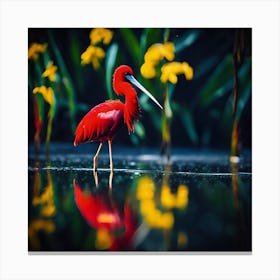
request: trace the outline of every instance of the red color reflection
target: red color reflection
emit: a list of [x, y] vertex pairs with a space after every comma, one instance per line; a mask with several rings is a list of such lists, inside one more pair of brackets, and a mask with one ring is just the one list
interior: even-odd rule
[[110, 241], [106, 249], [113, 250], [133, 250], [133, 240], [134, 234], [137, 228], [136, 222], [128, 203], [126, 202], [122, 205], [117, 205], [113, 197], [112, 192], [106, 192], [97, 190], [97, 192], [83, 191], [76, 181], [74, 179], [74, 195], [77, 206], [87, 223], [94, 229], [107, 232]]

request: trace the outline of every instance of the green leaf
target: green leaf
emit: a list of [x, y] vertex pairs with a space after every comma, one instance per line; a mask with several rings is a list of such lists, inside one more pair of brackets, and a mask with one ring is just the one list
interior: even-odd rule
[[239, 72], [240, 84], [240, 93], [238, 99], [237, 106], [237, 110], [236, 115], [237, 113], [237, 118], [240, 119], [242, 113], [251, 95], [251, 60], [249, 60], [242, 66]]
[[195, 71], [194, 79], [198, 79], [203, 75], [204, 75], [212, 69], [217, 65], [219, 60], [219, 56], [217, 55], [212, 54], [211, 56], [203, 58], [203, 60], [196, 66]]
[[185, 106], [180, 106], [179, 105], [181, 114], [179, 114], [181, 118], [183, 126], [184, 126], [185, 130], [193, 144], [197, 144], [198, 142], [198, 137], [195, 126], [193, 117], [191, 111]]
[[118, 51], [118, 45], [115, 43], [108, 48], [106, 55], [105, 63], [106, 79], [106, 87], [109, 99], [113, 99], [112, 80], [113, 71], [114, 69]]
[[132, 133], [130, 135], [131, 142], [134, 143], [132, 144], [136, 146], [139, 145], [139, 139], [136, 134]]
[[81, 56], [82, 50], [81, 43], [76, 33], [76, 31], [71, 30], [69, 36], [69, 51], [72, 63], [73, 63], [73, 70], [75, 71], [75, 75], [73, 78], [73, 82], [78, 88], [80, 92], [84, 91], [84, 75], [82, 74], [81, 61]]
[[58, 66], [59, 69], [62, 75], [63, 76], [62, 81], [65, 87], [67, 95], [68, 95], [68, 106], [70, 115], [71, 123], [71, 127], [72, 133], [74, 133], [76, 128], [75, 117], [76, 110], [75, 101], [75, 92], [73, 83], [70, 75], [65, 63], [64, 62], [63, 58], [59, 49], [55, 42], [54, 38], [51, 31], [49, 29], [48, 33], [50, 41], [50, 44], [54, 52]]
[[233, 85], [233, 73], [232, 60], [231, 55], [227, 55], [224, 59], [217, 67], [215, 71], [209, 78], [207, 82], [200, 92], [200, 103], [202, 107], [207, 107], [217, 99], [221, 97], [227, 93], [232, 89]]
[[39, 116], [42, 123], [44, 122], [44, 113], [45, 103], [44, 99], [42, 95], [37, 93], [36, 96], [38, 106]]
[[140, 39], [140, 51], [141, 65], [144, 61], [144, 56], [147, 50], [151, 45], [155, 43], [162, 42], [163, 38], [162, 37], [162, 33], [163, 29], [159, 28], [145, 28], [143, 32]]
[[139, 122], [135, 122], [135, 127], [134, 125], [135, 132], [139, 138], [144, 139], [146, 135], [145, 129], [143, 125]]
[[140, 46], [139, 42], [137, 38], [131, 29], [127, 28], [121, 28], [119, 29], [122, 36], [125, 44], [126, 44], [127, 49], [133, 60], [135, 65], [139, 66], [140, 62]]
[[174, 42], [175, 48], [175, 53], [178, 53], [184, 50], [188, 47], [192, 45], [198, 38], [200, 34], [201, 33], [197, 30], [193, 30], [195, 31], [187, 32], [180, 38], [176, 40], [175, 38]]

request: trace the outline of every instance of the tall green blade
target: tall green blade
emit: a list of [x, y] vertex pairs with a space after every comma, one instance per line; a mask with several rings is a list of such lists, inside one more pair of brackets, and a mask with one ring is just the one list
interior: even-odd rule
[[112, 77], [115, 66], [117, 56], [118, 52], [118, 45], [115, 43], [108, 48], [106, 55], [105, 65], [106, 77], [106, 87], [109, 99], [113, 99], [112, 81]]

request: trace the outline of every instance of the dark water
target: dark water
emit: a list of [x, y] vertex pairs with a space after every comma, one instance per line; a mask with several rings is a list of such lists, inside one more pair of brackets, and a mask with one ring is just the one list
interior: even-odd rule
[[251, 221], [252, 193], [251, 155], [247, 153], [241, 155], [239, 164], [229, 165], [228, 153], [219, 151], [199, 151], [180, 149], [173, 149], [170, 165], [158, 154], [158, 150], [146, 149], [130, 149], [119, 147], [113, 147], [114, 174], [110, 174], [107, 147], [101, 153], [98, 163], [98, 173], [94, 174], [92, 168], [92, 159], [97, 145], [87, 145], [74, 149], [71, 145], [53, 144], [48, 160], [44, 153], [35, 157], [32, 146], [29, 150], [28, 185], [29, 189], [28, 234], [28, 243], [29, 251], [101, 251], [105, 250], [126, 251], [251, 251]]

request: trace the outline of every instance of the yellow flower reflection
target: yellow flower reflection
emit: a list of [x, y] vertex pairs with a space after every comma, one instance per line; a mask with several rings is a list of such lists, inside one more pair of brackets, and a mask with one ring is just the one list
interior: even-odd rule
[[39, 87], [35, 87], [33, 90], [33, 94], [37, 94], [38, 93], [42, 94], [42, 95], [44, 99], [48, 104], [52, 106], [54, 103], [54, 92], [52, 88], [50, 87], [47, 88], [47, 87], [43, 85]]
[[83, 65], [92, 63], [94, 69], [98, 69], [100, 66], [100, 61], [105, 57], [105, 53], [103, 49], [99, 47], [97, 47], [90, 45], [86, 50], [86, 51], [82, 53], [81, 58], [81, 64], [83, 64]]
[[186, 62], [181, 62], [183, 63], [177, 62], [172, 62], [170, 63], [166, 63], [166, 64], [162, 66], [161, 70], [162, 74], [160, 79], [162, 83], [167, 83], [165, 82], [169, 81], [174, 84], [176, 84], [178, 80], [177, 75], [182, 74], [184, 74], [186, 79], [190, 81], [193, 77], [193, 68]]
[[177, 194], [173, 194], [171, 193], [171, 189], [169, 185], [164, 185], [162, 186], [161, 195], [161, 202], [164, 207], [164, 208], [168, 209], [175, 208], [181, 209], [186, 207], [188, 203], [188, 196], [189, 190], [187, 186], [182, 184], [180, 185], [179, 185], [177, 190]]
[[111, 235], [110, 237], [110, 232], [106, 229], [99, 229], [98, 231], [97, 229], [96, 236], [95, 245], [97, 249], [104, 250], [110, 248], [110, 245], [111, 247], [113, 241]]
[[145, 221], [150, 227], [160, 229], [165, 229], [167, 230], [172, 228], [174, 224], [174, 216], [172, 212], [165, 210], [178, 209], [184, 209], [188, 204], [188, 198], [189, 190], [187, 186], [183, 184], [179, 185], [176, 193], [174, 195], [171, 191], [171, 188], [168, 184], [168, 176], [164, 178], [162, 187], [160, 191], [160, 195], [156, 194], [156, 188], [155, 184], [152, 179], [148, 176], [144, 176], [139, 179], [137, 186], [136, 198], [139, 202], [139, 210]]
[[143, 176], [139, 181], [136, 196], [138, 200], [144, 201], [148, 201], [153, 199], [154, 197], [155, 185], [151, 178], [147, 176]]
[[95, 45], [96, 44], [100, 42], [107, 45], [110, 43], [113, 36], [113, 32], [111, 30], [103, 28], [96, 28], [91, 30], [90, 34], [89, 38], [90, 37], [91, 44]]
[[45, 71], [43, 72], [42, 77], [49, 78], [49, 80], [53, 82], [54, 80], [55, 82], [55, 77], [57, 69], [57, 66], [53, 65], [53, 62], [50, 62], [47, 67]]
[[42, 216], [47, 217], [51, 217], [55, 214], [56, 210], [56, 208], [54, 204], [53, 193], [53, 183], [51, 175], [49, 169], [47, 172], [47, 184], [45, 188], [43, 193], [40, 195], [37, 193], [35, 193], [32, 201], [33, 206], [43, 205], [42, 206], [41, 212]]
[[47, 44], [32, 43], [28, 50], [28, 60], [30, 59], [35, 61], [36, 60], [38, 59], [39, 55], [39, 53], [44, 53], [47, 47]]
[[47, 184], [42, 193], [40, 195], [41, 181], [41, 176], [40, 172], [36, 171], [34, 175], [35, 177], [33, 188], [33, 192], [32, 205], [35, 207], [40, 207], [40, 215], [35, 219], [31, 221], [28, 227], [28, 235], [30, 243], [30, 247], [33, 249], [40, 249], [41, 243], [40, 245], [40, 241], [39, 232], [43, 232], [47, 234], [50, 234], [54, 232], [56, 228], [55, 224], [52, 219], [56, 211], [56, 207], [55, 207], [53, 195], [54, 195], [53, 190], [53, 183], [51, 175], [50, 170], [47, 170]]
[[183, 248], [187, 246], [186, 245], [188, 244], [188, 236], [185, 232], [179, 231], [178, 234], [177, 239], [177, 243], [179, 248]]
[[39, 231], [40, 232], [44, 232], [48, 234], [53, 233], [55, 230], [55, 225], [53, 221], [39, 218], [40, 219], [33, 220], [30, 224], [28, 228], [28, 235], [30, 242], [31, 247], [36, 250], [40, 249], [40, 240], [38, 236]]
[[160, 229], [172, 229], [174, 222], [174, 215], [170, 212], [161, 212], [157, 207], [155, 199], [155, 185], [151, 178], [147, 176], [143, 176], [145, 177], [140, 178], [138, 184], [136, 196], [139, 201], [140, 205], [140, 211], [145, 221], [150, 227]]

